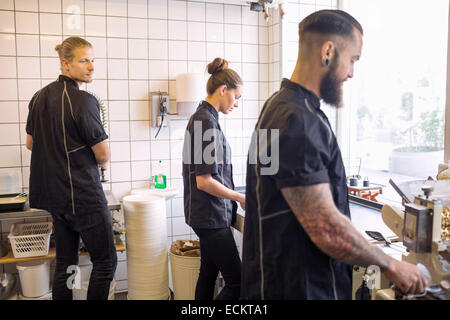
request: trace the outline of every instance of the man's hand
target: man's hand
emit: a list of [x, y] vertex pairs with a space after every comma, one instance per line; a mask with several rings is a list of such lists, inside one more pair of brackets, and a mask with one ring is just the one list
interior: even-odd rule
[[368, 242], [352, 224], [350, 220], [336, 209], [328, 183], [309, 186], [300, 186], [283, 188], [282, 193], [289, 206], [308, 235], [317, 247], [330, 257], [348, 264], [366, 267], [373, 265], [379, 266], [380, 270], [386, 273], [386, 277], [407, 293], [422, 293], [426, 286], [419, 269], [415, 266], [404, 262], [400, 262], [387, 255], [378, 247]]
[[396, 260], [392, 258], [392, 261], [389, 268], [385, 272], [387, 279], [394, 283], [404, 294], [419, 294], [424, 292], [427, 285], [427, 283], [422, 274], [420, 270], [416, 265], [405, 262], [401, 262]]

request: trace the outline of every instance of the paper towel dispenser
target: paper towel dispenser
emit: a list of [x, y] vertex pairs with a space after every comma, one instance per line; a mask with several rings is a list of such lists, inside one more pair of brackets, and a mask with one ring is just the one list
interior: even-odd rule
[[176, 77], [176, 100], [178, 115], [183, 116], [189, 116], [193, 114], [198, 106], [200, 101], [203, 99], [206, 94], [206, 83], [204, 75], [200, 74], [192, 73], [186, 73], [180, 74]]

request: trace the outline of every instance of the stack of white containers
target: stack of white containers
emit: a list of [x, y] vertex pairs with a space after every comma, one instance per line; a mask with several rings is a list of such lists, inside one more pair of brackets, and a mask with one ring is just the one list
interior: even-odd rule
[[123, 198], [123, 203], [126, 233], [126, 245], [128, 280], [128, 300], [167, 300], [170, 295], [169, 289], [166, 216], [165, 196], [153, 194], [147, 192], [141, 192], [138, 194], [130, 195]]

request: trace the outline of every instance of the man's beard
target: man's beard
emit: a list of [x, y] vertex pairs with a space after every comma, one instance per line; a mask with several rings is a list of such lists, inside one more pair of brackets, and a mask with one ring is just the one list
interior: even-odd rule
[[329, 71], [325, 75], [321, 82], [320, 89], [321, 98], [322, 98], [324, 102], [337, 108], [342, 107], [342, 81], [338, 80], [337, 73], [338, 60], [339, 56], [337, 51], [335, 51], [335, 56], [329, 68]]

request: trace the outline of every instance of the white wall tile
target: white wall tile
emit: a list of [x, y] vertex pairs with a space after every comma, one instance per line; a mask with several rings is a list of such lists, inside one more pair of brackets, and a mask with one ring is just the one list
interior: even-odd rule
[[132, 173], [132, 179], [133, 181], [138, 180], [150, 180], [151, 178], [151, 166], [149, 162], [147, 161], [134, 161], [133, 160], [131, 169]]
[[148, 3], [148, 17], [151, 18], [167, 19], [167, 0], [149, 0]]
[[130, 124], [130, 139], [133, 141], [146, 140], [150, 140], [150, 124], [148, 120], [146, 121], [131, 121]]
[[243, 24], [252, 25], [258, 25], [258, 18], [259, 14], [262, 18], [263, 15], [259, 13], [254, 11], [248, 10], [248, 8], [246, 8], [242, 10], [242, 22]]
[[60, 62], [59, 58], [41, 58], [41, 63], [40, 61], [41, 69], [41, 77], [44, 78], [56, 79], [60, 73]]
[[127, 100], [128, 98], [128, 81], [126, 80], [108, 80], [108, 98], [111, 100]]
[[[224, 13], [225, 23], [236, 24], [241, 24], [241, 6], [233, 5], [225, 5], [224, 8]], [[244, 7], [243, 10], [247, 10], [250, 8]]]
[[[38, 80], [19, 79], [18, 82], [18, 90], [19, 100], [23, 100], [30, 101], [33, 96], [37, 91], [41, 89], [41, 82], [42, 81]], [[3, 86], [1, 88], [5, 89]]]
[[40, 59], [37, 57], [19, 57], [17, 58], [18, 78], [40, 78]]
[[146, 18], [148, 9], [147, 6], [147, 1], [137, 0], [128, 0], [128, 12], [127, 10], [128, 17], [135, 17]]
[[162, 160], [169, 159], [170, 157], [170, 148], [169, 141], [161, 141], [155, 140], [157, 141], [151, 141], [151, 159], [154, 160]]
[[245, 43], [254, 44], [258, 44], [258, 27], [256, 26], [251, 26], [243, 25], [242, 28], [242, 42]]
[[[129, 182], [125, 182], [121, 183], [112, 183], [112, 189], [111, 189], [117, 200], [118, 198], [119, 202], [124, 196], [128, 194], [131, 189], [131, 183]], [[125, 281], [120, 281], [121, 283]]]
[[206, 59], [206, 46], [205, 42], [188, 42], [188, 58], [191, 62], [193, 60], [195, 61], [202, 60], [202, 61]]
[[182, 157], [182, 152], [183, 148], [184, 140], [172, 140], [170, 141], [171, 155], [171, 159], [177, 159], [181, 160], [183, 156]]
[[15, 0], [15, 10], [18, 11], [38, 11], [38, 1], [36, 0]]
[[206, 23], [206, 37], [207, 41], [216, 42], [223, 42], [224, 38], [224, 26], [223, 24], [213, 23]]
[[[105, 15], [106, 13], [106, 0], [96, 0], [94, 1], [85, 1], [85, 14], [101, 15]], [[54, 0], [50, 0], [48, 1], [52, 1]]]
[[258, 81], [259, 79], [259, 65], [255, 63], [252, 64], [248, 63], [244, 63], [243, 66], [243, 74], [242, 72], [244, 82], [249, 81]]
[[17, 33], [38, 34], [39, 32], [39, 22], [38, 13], [20, 12], [16, 12], [16, 31]]
[[94, 79], [106, 79], [107, 77], [107, 60], [105, 59], [95, 58], [94, 63]]
[[123, 38], [127, 37], [127, 20], [126, 18], [118, 17], [107, 17], [107, 36], [110, 37], [119, 37]]
[[187, 10], [186, 6], [186, 2], [182, 1], [169, 0], [168, 3], [168, 19], [171, 20], [186, 20], [186, 10]]
[[127, 40], [125, 39], [108, 39], [107, 43], [108, 45], [107, 49], [108, 57], [111, 58], [127, 58]]
[[181, 178], [182, 180], [182, 159], [173, 159], [170, 161], [171, 173], [171, 179], [177, 178]]
[[224, 47], [223, 43], [207, 43], [207, 60], [210, 61], [211, 61], [217, 57], [222, 57], [224, 54]]
[[90, 37], [86, 37], [86, 40], [90, 42], [93, 46], [94, 48], [95, 58], [106, 58], [107, 56], [107, 43], [106, 38]]
[[131, 160], [133, 161], [137, 161], [150, 160], [150, 142], [148, 141], [132, 141], [131, 144]]
[[148, 57], [148, 41], [143, 39], [128, 39], [128, 58], [131, 59], [147, 59]]
[[221, 4], [206, 4], [206, 21], [209, 22], [214, 22], [223, 23], [223, 5]]
[[178, 74], [186, 73], [187, 71], [187, 61], [170, 61], [169, 64], [169, 79], [175, 79]]
[[224, 27], [224, 38], [225, 42], [237, 43], [241, 43], [242, 35], [241, 36], [242, 30], [242, 29], [241, 25], [231, 24], [225, 24]]
[[84, 36], [85, 31], [84, 30], [84, 18], [82, 15], [78, 14], [63, 14], [63, 34], [66, 35], [71, 35]]
[[[106, 107], [107, 107], [107, 102], [106, 100], [108, 96], [107, 81], [108, 80], [102, 80], [96, 79], [91, 82], [92, 83], [87, 84], [87, 91], [94, 93], [96, 95], [102, 100]], [[96, 62], [96, 66], [98, 66], [98, 62]], [[96, 75], [95, 78], [99, 78]]]
[[89, 36], [106, 36], [106, 17], [102, 16], [92, 16], [86, 15], [85, 18], [86, 35]]
[[132, 38], [136, 38], [147, 39], [148, 35], [148, 32], [147, 19], [137, 19], [129, 18], [128, 21], [128, 37]]
[[169, 20], [168, 25], [168, 38], [171, 40], [185, 40], [187, 39], [187, 35], [186, 28], [187, 25], [185, 21], [173, 21]]
[[135, 100], [139, 100], [148, 99], [148, 81], [146, 80], [130, 80], [129, 83], [129, 93], [130, 99]]
[[106, 7], [106, 12], [108, 16], [126, 16], [127, 14], [127, 3], [126, 1], [108, 0], [107, 0]]
[[[0, 78], [16, 78], [17, 76], [16, 63], [16, 58], [14, 57], [0, 57]], [[2, 116], [3, 118], [3, 113]]]
[[187, 1], [187, 20], [190, 21], [205, 21], [205, 3]]
[[0, 100], [16, 100], [17, 98], [17, 80], [7, 79], [0, 79], [0, 86], [3, 90], [0, 90]]
[[130, 102], [130, 120], [150, 120], [150, 117], [149, 104], [148, 100], [133, 100], [131, 101]]
[[205, 23], [201, 22], [188, 22], [187, 24], [188, 36], [188, 40], [201, 41], [205, 41], [206, 39], [206, 30]]
[[86, 1], [80, 0], [63, 0], [62, 3], [62, 9], [63, 13], [72, 14], [84, 14], [84, 2]]
[[0, 146], [0, 167], [12, 167], [17, 166], [21, 163], [20, 150], [20, 146]]
[[149, 39], [167, 39], [167, 32], [168, 26], [167, 20], [148, 19], [148, 35]]
[[[148, 55], [149, 59], [167, 59], [168, 57], [168, 44], [167, 40], [149, 40], [149, 50]], [[151, 69], [150, 72], [151, 74]]]
[[168, 61], [154, 60], [156, 61], [149, 61], [149, 79], [156, 80], [168, 79]]
[[0, 102], [0, 113], [2, 116], [0, 120], [1, 123], [15, 122], [19, 122], [19, 112], [18, 103], [15, 101], [7, 101], [9, 102], [2, 101], [4, 102]]
[[20, 133], [16, 124], [0, 124], [0, 145], [15, 145], [20, 144]]
[[175, 236], [181, 235], [185, 235], [190, 233], [190, 228], [185, 222], [185, 218], [184, 216], [182, 217], [178, 217], [172, 218], [172, 235]]
[[6, 34], [0, 34], [0, 55], [16, 55], [16, 39], [15, 35], [11, 34], [12, 35]]
[[128, 60], [129, 64], [129, 75], [130, 79], [148, 79], [148, 61], [146, 60]]
[[[127, 141], [130, 139], [129, 128], [129, 122], [123, 121], [110, 121], [109, 128], [110, 132], [109, 137], [110, 137], [110, 141], [114, 142], [117, 141]], [[113, 161], [120, 161], [126, 160], [129, 158], [120, 158], [120, 160], [116, 157], [126, 157], [126, 155], [121, 155], [117, 154], [117, 155], [113, 157]], [[121, 148], [120, 151], [126, 151], [124, 145], [120, 143]]]
[[15, 29], [14, 12], [6, 11], [0, 11], [0, 32], [11, 33], [15, 33]]
[[17, 55], [20, 56], [39, 56], [39, 36], [37, 35], [17, 35], [16, 39], [17, 43]]
[[63, 30], [62, 25], [62, 21], [61, 16], [60, 14], [44, 13], [40, 13], [39, 15], [40, 23], [39, 27], [40, 29], [40, 33], [42, 34], [57, 35], [61, 35]]
[[225, 43], [224, 48], [225, 51], [224, 56], [229, 62], [238, 62], [242, 61], [242, 48], [241, 44], [229, 43]]
[[242, 45], [243, 49], [243, 62], [252, 62], [257, 63], [258, 61], [258, 49], [259, 51], [258, 45], [244, 44]]
[[108, 75], [109, 79], [127, 79], [128, 77], [128, 61], [125, 59], [109, 59], [108, 62]]
[[42, 12], [61, 13], [61, 3], [60, 1], [48, 0], [39, 0], [39, 11]]
[[4, 0], [0, 2], [0, 9], [9, 10], [14, 10], [14, 0]]
[[[110, 166], [111, 174], [111, 179], [116, 182], [122, 182], [131, 181], [131, 173], [130, 162], [111, 162]], [[113, 189], [114, 191], [114, 187], [113, 185]]]
[[109, 120], [113, 121], [114, 120], [129, 120], [129, 110], [128, 101], [110, 101], [108, 102], [109, 110]]
[[169, 59], [172, 60], [187, 60], [187, 42], [185, 41], [169, 41]]

